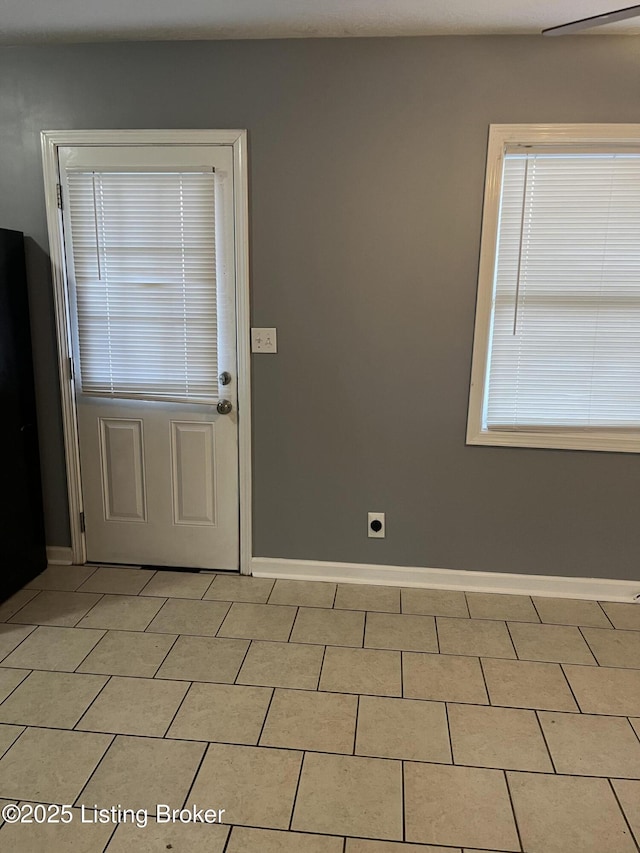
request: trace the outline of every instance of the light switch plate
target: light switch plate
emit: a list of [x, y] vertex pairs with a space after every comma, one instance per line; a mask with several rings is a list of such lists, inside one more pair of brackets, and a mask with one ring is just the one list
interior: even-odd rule
[[253, 353], [277, 353], [277, 332], [275, 328], [251, 328], [251, 348]]

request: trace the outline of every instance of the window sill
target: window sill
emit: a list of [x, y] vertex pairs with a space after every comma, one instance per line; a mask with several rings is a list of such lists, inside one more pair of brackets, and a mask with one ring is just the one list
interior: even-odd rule
[[632, 453], [640, 453], [640, 431], [626, 432], [581, 430], [577, 431], [563, 430], [543, 432], [531, 431], [469, 430], [467, 434], [466, 445], [475, 445], [517, 447], [615, 452]]

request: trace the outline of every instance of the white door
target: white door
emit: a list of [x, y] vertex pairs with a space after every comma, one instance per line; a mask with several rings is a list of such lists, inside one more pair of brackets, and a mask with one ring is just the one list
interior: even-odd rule
[[59, 148], [59, 161], [85, 525], [87, 560], [99, 562], [238, 570], [239, 540], [236, 326], [233, 209], [233, 159], [231, 146], [153, 146], [84, 146]]

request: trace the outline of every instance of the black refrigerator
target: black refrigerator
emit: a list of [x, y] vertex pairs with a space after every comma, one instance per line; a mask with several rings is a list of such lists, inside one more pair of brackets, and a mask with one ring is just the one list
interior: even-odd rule
[[0, 228], [0, 443], [2, 475], [0, 479], [0, 601], [4, 600], [46, 568], [46, 558], [31, 343], [23, 233]]

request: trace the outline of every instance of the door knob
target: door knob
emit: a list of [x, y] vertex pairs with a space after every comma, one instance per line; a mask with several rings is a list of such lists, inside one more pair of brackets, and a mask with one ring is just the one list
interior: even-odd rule
[[224, 386], [230, 384], [232, 380], [231, 374], [227, 371], [223, 371], [219, 376], [219, 383]]
[[224, 415], [229, 414], [232, 410], [232, 403], [228, 400], [222, 399], [217, 404], [217, 409], [218, 413]]

